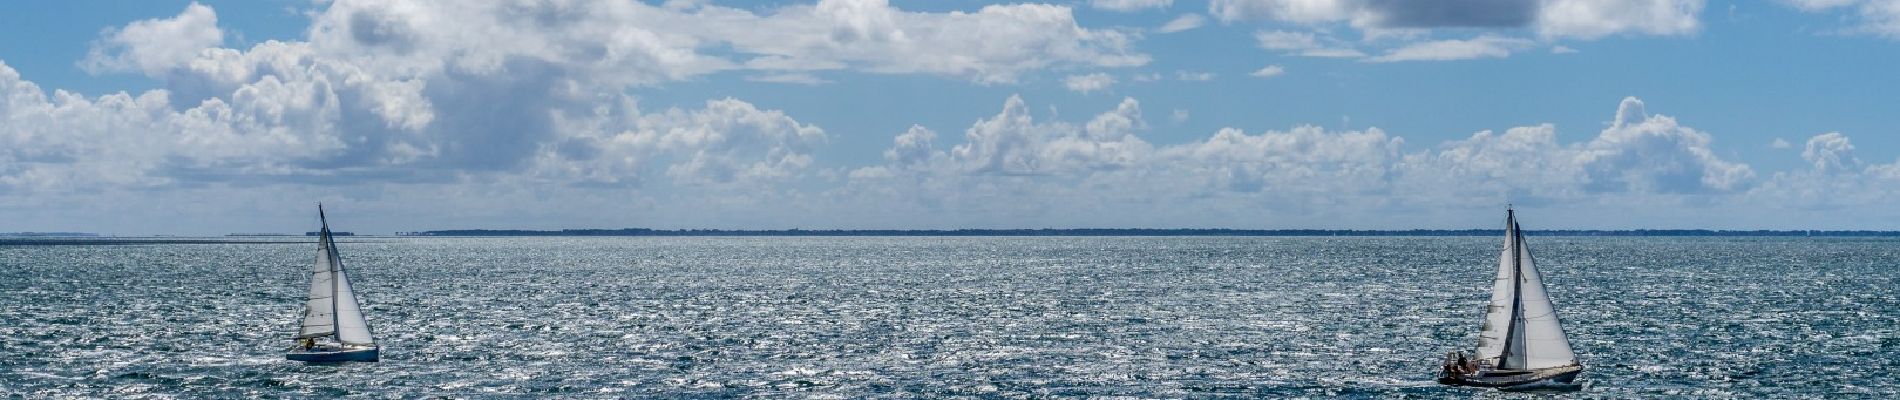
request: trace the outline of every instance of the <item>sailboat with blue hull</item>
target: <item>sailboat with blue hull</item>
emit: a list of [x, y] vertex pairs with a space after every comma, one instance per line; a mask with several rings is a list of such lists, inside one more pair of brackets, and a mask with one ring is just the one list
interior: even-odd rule
[[1572, 349], [1537, 269], [1513, 210], [1507, 209], [1506, 241], [1499, 263], [1481, 331], [1475, 357], [1467, 357], [1462, 351], [1448, 354], [1441, 367], [1438, 382], [1449, 385], [1536, 390], [1573, 390], [1579, 388], [1572, 384], [1583, 368]]
[[318, 251], [314, 268], [310, 270], [310, 286], [300, 329], [295, 339], [299, 342], [285, 355], [288, 360], [310, 362], [374, 362], [379, 360], [380, 347], [376, 344], [338, 252], [321, 205], [319, 203], [319, 215], [322, 226], [319, 234]]

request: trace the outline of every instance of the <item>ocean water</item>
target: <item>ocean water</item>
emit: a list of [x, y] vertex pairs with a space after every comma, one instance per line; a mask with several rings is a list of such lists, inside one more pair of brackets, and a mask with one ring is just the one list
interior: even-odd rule
[[[383, 362], [311, 366], [287, 361], [314, 243], [0, 246], [0, 398], [420, 397], [577, 397], [1020, 398], [1075, 397], [1169, 398], [1526, 396], [1436, 385], [1432, 380], [1441, 353], [1472, 348], [1502, 238], [1074, 238], [1070, 237], [734, 238], [356, 238], [339, 243], [383, 349]], [[1729, 238], [1533, 238], [1531, 243], [1576, 351], [1586, 365], [1582, 398], [1685, 397], [1900, 397], [1900, 241], [1889, 239]]]

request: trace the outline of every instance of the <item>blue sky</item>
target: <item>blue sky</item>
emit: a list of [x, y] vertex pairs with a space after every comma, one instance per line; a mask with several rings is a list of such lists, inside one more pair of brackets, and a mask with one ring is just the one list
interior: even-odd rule
[[972, 1], [713, 2], [472, 2], [450, 9], [422, 2], [30, 2], [0, 16], [0, 231], [82, 231], [127, 234], [297, 231], [308, 227], [310, 202], [330, 203], [346, 229], [370, 232], [457, 228], [932, 228], [999, 227], [1460, 228], [1494, 225], [1503, 203], [1521, 204], [1528, 224], [1560, 228], [1900, 229], [1900, 132], [1895, 129], [1900, 1], [1492, 0], [1461, 2], [1362, 0], [1104, 0], [993, 4]]

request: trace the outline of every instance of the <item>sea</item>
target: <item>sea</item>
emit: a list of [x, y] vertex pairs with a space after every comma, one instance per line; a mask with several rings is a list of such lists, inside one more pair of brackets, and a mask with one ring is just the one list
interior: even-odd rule
[[1521, 394], [1437, 385], [1433, 377], [1444, 352], [1473, 349], [1502, 241], [1500, 237], [343, 237], [338, 245], [382, 350], [382, 362], [316, 365], [287, 361], [317, 246], [302, 237], [132, 241], [0, 242], [0, 398], [1454, 398], [1493, 397], [1648, 398], [1900, 398], [1900, 240], [1889, 238], [1633, 237], [1531, 237], [1532, 250], [1584, 371], [1578, 392]]

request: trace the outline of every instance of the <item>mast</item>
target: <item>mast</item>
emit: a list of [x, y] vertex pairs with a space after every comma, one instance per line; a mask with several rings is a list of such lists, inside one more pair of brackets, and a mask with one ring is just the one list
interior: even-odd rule
[[331, 276], [331, 297], [332, 335], [338, 343], [342, 343], [341, 334], [340, 314], [337, 302], [337, 283], [340, 277], [336, 267], [338, 263], [330, 231], [327, 226], [327, 220], [320, 202], [318, 204], [321, 224], [319, 240], [330, 257], [328, 265]]
[[1509, 237], [1511, 252], [1511, 276], [1513, 291], [1503, 348], [1497, 365], [1499, 369], [1516, 369], [1506, 367], [1522, 367], [1511, 362], [1512, 357], [1521, 356], [1522, 350], [1516, 349], [1523, 345], [1523, 340], [1518, 337], [1522, 334], [1522, 292], [1523, 288], [1522, 269], [1522, 241], [1521, 227], [1515, 222], [1514, 210], [1507, 208], [1507, 233]]

